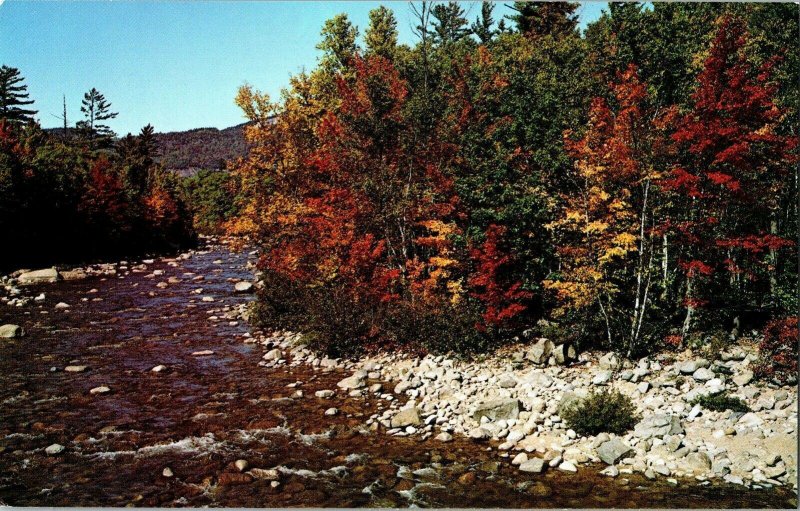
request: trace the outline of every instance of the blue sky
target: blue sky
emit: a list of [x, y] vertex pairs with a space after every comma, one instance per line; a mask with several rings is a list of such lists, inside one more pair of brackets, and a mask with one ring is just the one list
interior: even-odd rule
[[[401, 42], [414, 43], [408, 2], [167, 2], [145, 1], [86, 2], [39, 2], [27, 0], [7, 0], [0, 5], [0, 63], [21, 69], [40, 121], [47, 128], [61, 125], [62, 95], [66, 96], [70, 124], [79, 119], [82, 94], [94, 86], [103, 93], [120, 115], [109, 124], [119, 133], [135, 132], [149, 122], [160, 132], [212, 126], [222, 128], [243, 122], [243, 117], [233, 101], [237, 88], [247, 82], [275, 97], [293, 73], [314, 67], [319, 52], [315, 49], [324, 20], [345, 11], [364, 35], [369, 11], [382, 3], [395, 10]], [[580, 9], [581, 25], [598, 18], [606, 2], [583, 2]], [[481, 11], [479, 2], [462, 2], [473, 20]], [[494, 11], [497, 19], [509, 11], [501, 2]]]

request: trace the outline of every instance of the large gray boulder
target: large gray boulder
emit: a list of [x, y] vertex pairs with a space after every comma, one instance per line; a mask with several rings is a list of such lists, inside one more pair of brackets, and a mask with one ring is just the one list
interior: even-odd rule
[[337, 385], [339, 387], [346, 390], [353, 390], [361, 388], [366, 385], [365, 378], [363, 375], [357, 373], [338, 382]]
[[400, 411], [391, 418], [391, 428], [397, 428], [411, 426], [419, 426], [422, 422], [419, 414], [419, 410], [415, 407], [400, 410]]
[[474, 420], [480, 421], [481, 417], [485, 416], [493, 421], [513, 419], [517, 419], [519, 415], [519, 401], [516, 399], [493, 399], [485, 402], [479, 405], [473, 415]]
[[634, 429], [634, 435], [639, 438], [645, 439], [654, 438], [660, 438], [666, 435], [674, 435], [684, 433], [684, 429], [681, 423], [679, 416], [666, 414], [657, 414], [648, 417], [639, 422]]
[[540, 473], [544, 471], [545, 463], [543, 459], [539, 458], [531, 458], [526, 461], [522, 462], [519, 466], [519, 470], [523, 472], [536, 473]]
[[559, 365], [566, 365], [577, 358], [577, 354], [575, 348], [571, 344], [567, 343], [555, 347], [553, 351], [554, 361]]
[[535, 364], [540, 365], [546, 364], [553, 350], [554, 346], [552, 342], [548, 339], [540, 338], [535, 344], [530, 347], [526, 354], [526, 358]]
[[50, 268], [22, 273], [17, 279], [19, 284], [23, 285], [43, 283], [49, 283], [56, 282], [59, 278], [59, 274], [55, 268]]
[[602, 461], [609, 465], [614, 465], [621, 459], [625, 458], [632, 452], [632, 448], [618, 438], [614, 438], [601, 444], [597, 449], [598, 455]]
[[0, 338], [14, 338], [21, 337], [24, 333], [23, 329], [19, 325], [9, 324], [5, 324], [0, 327]]
[[615, 371], [620, 368], [621, 364], [620, 360], [614, 352], [609, 352], [600, 358], [598, 364], [601, 370], [606, 370]]

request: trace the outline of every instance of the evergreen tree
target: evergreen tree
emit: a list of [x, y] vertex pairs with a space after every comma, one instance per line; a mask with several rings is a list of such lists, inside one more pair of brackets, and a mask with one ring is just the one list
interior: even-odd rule
[[393, 59], [396, 51], [398, 34], [397, 27], [397, 22], [392, 11], [384, 6], [381, 6], [370, 11], [369, 16], [370, 22], [365, 34], [365, 42], [367, 55], [376, 55], [391, 60]]
[[579, 4], [568, 2], [536, 2], [516, 1], [512, 6], [506, 6], [518, 13], [507, 17], [514, 22], [519, 32], [529, 37], [536, 37], [549, 34], [556, 36], [569, 34], [574, 32], [578, 23], [578, 17], [575, 11]]
[[84, 113], [85, 119], [77, 123], [77, 127], [90, 142], [93, 147], [100, 147], [107, 144], [116, 134], [103, 122], [117, 117], [118, 113], [111, 111], [111, 105], [97, 89], [92, 88], [89, 92], [85, 93], [80, 112]]
[[457, 2], [451, 1], [446, 4], [437, 4], [432, 8], [431, 13], [434, 19], [432, 22], [435, 42], [441, 45], [445, 45], [449, 43], [458, 41], [468, 35], [469, 31], [467, 27], [468, 22], [465, 16], [464, 11]]
[[491, 2], [485, 1], [482, 3], [481, 14], [472, 25], [471, 28], [472, 32], [477, 36], [481, 43], [485, 44], [489, 43], [497, 32], [493, 29], [494, 21], [492, 15], [495, 5]]
[[24, 107], [33, 104], [33, 100], [28, 99], [27, 85], [23, 84], [24, 79], [21, 75], [19, 69], [3, 65], [0, 69], [0, 120], [4, 120], [11, 123], [21, 124], [35, 121], [33, 115], [38, 112]]

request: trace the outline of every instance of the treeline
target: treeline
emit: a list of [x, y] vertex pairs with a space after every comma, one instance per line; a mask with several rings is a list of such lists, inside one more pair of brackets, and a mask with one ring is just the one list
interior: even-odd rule
[[0, 232], [3, 248], [0, 252], [0, 269], [10, 269], [48, 264], [78, 262], [103, 258], [134, 255], [177, 248], [194, 242], [191, 218], [180, 195], [177, 178], [163, 169], [153, 161], [156, 156], [153, 127], [145, 126], [138, 135], [118, 138], [106, 123], [118, 115], [100, 91], [93, 89], [84, 95], [81, 108], [84, 118], [69, 127], [64, 106], [64, 130], [46, 132], [39, 126], [20, 70], [4, 65], [0, 70]]
[[159, 133], [155, 134], [155, 141], [158, 152], [157, 162], [166, 169], [177, 172], [182, 175], [191, 175], [200, 170], [225, 170], [228, 161], [233, 160], [246, 154], [247, 147], [242, 132], [245, 125], [238, 125], [220, 130], [215, 128], [200, 128], [179, 132]]
[[363, 39], [344, 13], [324, 23], [317, 69], [294, 76], [278, 102], [246, 85], [236, 100], [252, 123], [244, 131], [252, 150], [234, 166], [242, 197], [240, 213], [229, 230], [250, 235], [261, 245], [265, 282], [258, 313], [266, 324], [303, 330], [320, 347], [336, 355], [373, 347], [465, 351], [484, 348], [534, 325], [542, 333], [585, 346], [603, 346], [634, 356], [660, 348], [728, 340], [795, 313], [797, 272], [797, 5], [785, 4], [612, 4], [583, 34], [577, 28], [576, 3], [515, 3], [513, 16], [496, 21], [491, 3], [483, 3], [475, 22], [468, 21], [461, 3], [411, 3], [418, 42], [412, 47], [397, 43], [397, 20], [385, 6], [372, 11]]

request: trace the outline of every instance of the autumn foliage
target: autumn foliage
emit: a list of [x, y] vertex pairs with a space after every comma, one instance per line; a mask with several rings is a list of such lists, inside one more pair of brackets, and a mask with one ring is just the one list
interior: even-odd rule
[[[573, 30], [482, 32], [480, 45], [458, 31], [443, 33], [414, 47], [361, 52], [345, 15], [334, 18], [324, 28], [320, 67], [294, 77], [278, 102], [245, 85], [236, 100], [252, 123], [245, 129], [251, 152], [231, 166], [242, 193], [238, 216], [227, 224], [230, 232], [251, 235], [263, 249], [260, 265], [267, 283], [260, 300], [262, 322], [304, 331], [316, 345], [338, 355], [374, 346], [466, 350], [512, 338], [543, 318], [570, 329], [570, 341], [615, 348], [632, 357], [667, 344], [675, 348], [706, 327], [723, 328], [759, 312], [751, 327], [791, 310], [791, 261], [796, 258], [793, 171], [798, 141], [786, 125], [791, 111], [777, 77], [784, 69], [775, 55], [754, 54], [746, 20], [726, 13], [718, 18], [713, 33], [691, 34], [693, 55], [679, 55], [687, 67], [658, 74], [651, 53], [637, 61], [636, 54], [668, 51], [613, 32], [613, 59], [603, 59], [593, 31], [584, 39]], [[604, 18], [592, 30], [622, 30], [615, 19]], [[633, 16], [636, 10], [613, 8], [610, 16]], [[657, 5], [652, 16], [683, 8]], [[376, 33], [372, 26], [369, 41], [395, 41]], [[521, 17], [522, 25], [541, 21]]]

